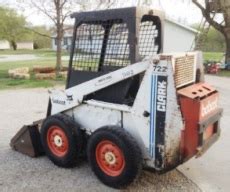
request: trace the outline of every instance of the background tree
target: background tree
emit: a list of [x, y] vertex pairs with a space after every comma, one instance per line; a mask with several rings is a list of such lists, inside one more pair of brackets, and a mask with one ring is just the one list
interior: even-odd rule
[[33, 35], [34, 49], [38, 49], [49, 48], [51, 47], [51, 30], [46, 28], [45, 26], [33, 26], [27, 29], [31, 31], [32, 31]]
[[[207, 52], [224, 52], [226, 48], [225, 38], [224, 38], [223, 34], [216, 30], [215, 28], [211, 27], [210, 28], [207, 35], [202, 47], [202, 51]], [[200, 30], [200, 24], [192, 24], [194, 25], [190, 26], [198, 31]], [[201, 31], [199, 32], [202, 33]], [[201, 35], [203, 34], [199, 34]]]
[[[226, 45], [226, 62], [230, 62], [230, 1], [222, 0], [206, 0], [200, 1], [196, 0], [192, 0], [193, 3], [201, 10], [202, 14], [209, 24], [212, 26], [224, 36]], [[218, 21], [214, 19], [213, 14], [215, 14], [215, 12], [223, 15], [223, 21]], [[209, 3], [211, 2], [214, 6], [214, 3], [216, 3], [216, 10], [213, 10]]]
[[208, 52], [224, 52], [226, 50], [225, 37], [224, 38], [223, 34], [216, 30], [212, 27], [211, 27], [207, 35], [206, 41], [204, 43], [203, 51]]
[[64, 24], [66, 20], [70, 15], [73, 9], [73, 1], [69, 0], [48, 0], [50, 1], [44, 0], [30, 0], [29, 5], [32, 8], [34, 8], [47, 17], [52, 21], [55, 26], [56, 38], [57, 45], [56, 64], [56, 72], [58, 76], [60, 71], [62, 67], [61, 55], [62, 57], [62, 41], [64, 34]]
[[19, 1], [19, 4], [22, 4], [24, 7], [26, 3], [28, 5], [32, 8], [30, 9], [35, 9], [37, 10], [51, 20], [55, 26], [56, 38], [57, 47], [56, 62], [56, 72], [58, 76], [60, 71], [62, 67], [61, 55], [62, 57], [62, 42], [64, 34], [65, 29], [65, 25], [64, 27], [66, 21], [69, 17], [71, 13], [75, 12], [77, 10], [81, 10], [81, 11], [86, 9], [93, 10], [107, 7], [108, 8], [112, 6], [114, 4], [115, 0], [99, 0], [96, 2], [90, 2], [90, 0], [77, 0], [79, 1], [73, 0], [31, 0], [27, 1]]
[[26, 18], [22, 16], [17, 14], [17, 13], [15, 10], [3, 7], [0, 7], [0, 39], [5, 39], [9, 41], [14, 50], [18, 49], [17, 48], [17, 46], [16, 42], [22, 40], [30, 40], [32, 39], [32, 35], [31, 32], [25, 29], [27, 24], [25, 19]]

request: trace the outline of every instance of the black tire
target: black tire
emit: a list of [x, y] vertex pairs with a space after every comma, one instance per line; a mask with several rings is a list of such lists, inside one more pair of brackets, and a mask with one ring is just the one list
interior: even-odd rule
[[[89, 139], [87, 147], [87, 155], [89, 163], [93, 171], [98, 178], [105, 184], [111, 187], [116, 188], [121, 188], [125, 187], [134, 181], [137, 176], [142, 168], [142, 155], [141, 150], [139, 146], [132, 136], [126, 131], [119, 127], [111, 126], [107, 127], [101, 128], [94, 132]], [[104, 141], [110, 141], [122, 151], [124, 159], [125, 164], [122, 171], [119, 175], [113, 176], [109, 175], [103, 171], [98, 163], [96, 155], [96, 151], [99, 144]], [[105, 158], [107, 157], [102, 157]]]
[[[78, 125], [74, 122], [72, 118], [66, 115], [62, 114], [57, 114], [59, 115], [49, 116], [43, 123], [41, 129], [41, 139], [44, 150], [49, 159], [56, 165], [58, 166], [67, 168], [76, 166], [80, 161], [81, 153], [82, 152], [83, 138], [82, 133]], [[48, 136], [50, 129], [56, 126], [65, 134], [65, 138], [68, 142], [67, 141], [68, 145], [65, 145], [65, 150], [61, 156], [59, 156], [52, 151], [52, 146], [48, 140], [49, 134]], [[64, 145], [64, 141], [62, 145], [61, 147], [63, 147]]]

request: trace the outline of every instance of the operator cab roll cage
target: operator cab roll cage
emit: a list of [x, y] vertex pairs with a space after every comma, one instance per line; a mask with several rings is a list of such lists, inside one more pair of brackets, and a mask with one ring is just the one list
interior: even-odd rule
[[[142, 59], [147, 56], [162, 53], [162, 34], [163, 28], [162, 26], [163, 14], [159, 11], [152, 10], [148, 8], [138, 7], [130, 7], [132, 8], [115, 9], [77, 13], [71, 14], [75, 21], [72, 44], [66, 89], [121, 68], [140, 61]], [[134, 77], [123, 81], [87, 96], [87, 99], [94, 99], [107, 102], [132, 105], [138, 90], [141, 77], [142, 76], [138, 75]]]

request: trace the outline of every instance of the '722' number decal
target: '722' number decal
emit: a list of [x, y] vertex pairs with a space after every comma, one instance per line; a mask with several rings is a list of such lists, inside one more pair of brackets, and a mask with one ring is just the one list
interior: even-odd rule
[[167, 67], [165, 66], [153, 66], [153, 71], [156, 72], [163, 72], [161, 73], [167, 72]]

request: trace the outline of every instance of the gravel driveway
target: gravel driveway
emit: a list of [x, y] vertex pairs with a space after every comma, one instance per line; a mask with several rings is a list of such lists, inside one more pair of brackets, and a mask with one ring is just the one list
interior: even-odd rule
[[[49, 191], [61, 192], [68, 191], [68, 192], [75, 191], [77, 192], [82, 191], [115, 191], [112, 189], [107, 187], [99, 182], [90, 169], [87, 162], [76, 168], [72, 169], [65, 169], [57, 167], [50, 162], [46, 157], [42, 157], [33, 159], [15, 152], [10, 149], [9, 144], [11, 138], [22, 125], [29, 124], [33, 121], [43, 118], [45, 116], [48, 100], [48, 94], [46, 89], [28, 89], [24, 90], [14, 90], [0, 91], [0, 105], [2, 113], [0, 117], [0, 187], [0, 192], [19, 192], [40, 191], [44, 192]], [[163, 175], [158, 175], [143, 171], [143, 172], [138, 181], [131, 185], [126, 191], [188, 191], [195, 192], [200, 190], [197, 186], [178, 171], [175, 170]]]

